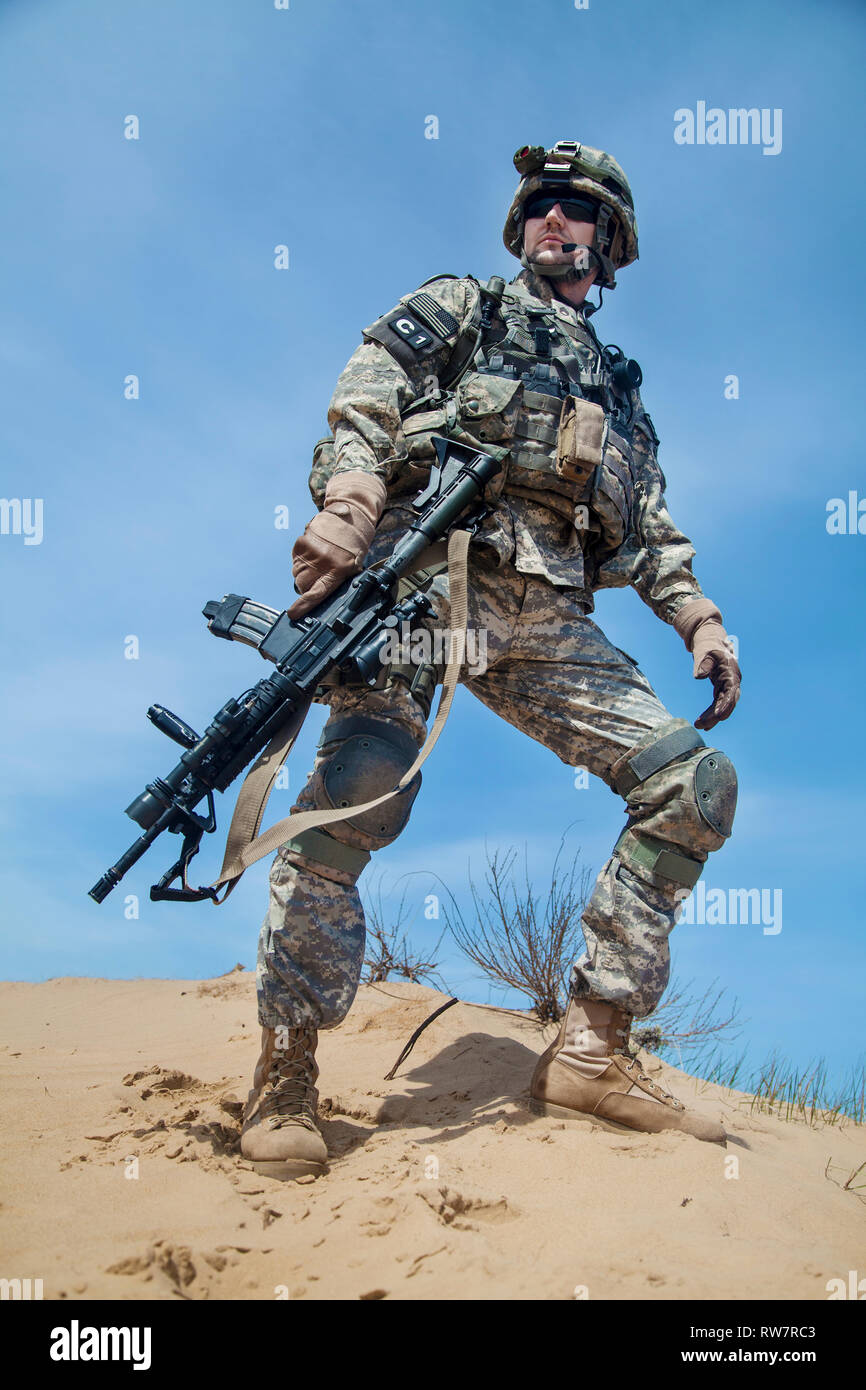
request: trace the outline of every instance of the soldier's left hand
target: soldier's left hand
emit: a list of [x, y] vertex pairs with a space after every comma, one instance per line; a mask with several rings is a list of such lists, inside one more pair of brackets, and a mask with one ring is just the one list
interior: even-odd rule
[[674, 619], [674, 626], [694, 656], [694, 675], [696, 679], [710, 679], [714, 693], [713, 701], [695, 721], [695, 727], [706, 731], [731, 715], [740, 695], [741, 671], [733, 651], [730, 639], [722, 623], [721, 614], [716, 605], [706, 598], [700, 598], [685, 604]]
[[695, 677], [699, 679], [710, 678], [714, 694], [713, 701], [695, 722], [695, 727], [702, 730], [708, 730], [731, 715], [740, 695], [741, 671], [731, 648], [723, 643], [704, 648], [700, 660], [696, 641], [695, 650]]

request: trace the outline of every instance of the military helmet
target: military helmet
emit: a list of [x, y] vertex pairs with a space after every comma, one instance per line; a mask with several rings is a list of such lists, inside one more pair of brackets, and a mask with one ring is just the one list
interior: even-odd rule
[[637, 227], [631, 191], [624, 173], [617, 161], [604, 152], [578, 142], [560, 141], [548, 152], [541, 146], [523, 146], [514, 154], [514, 164], [522, 178], [508, 212], [503, 235], [504, 243], [510, 252], [527, 264], [523, 251], [523, 208], [528, 198], [541, 189], [555, 191], [581, 193], [597, 199], [601, 203], [594, 244], [603, 268], [601, 285], [612, 288], [615, 284], [614, 272], [638, 259]]

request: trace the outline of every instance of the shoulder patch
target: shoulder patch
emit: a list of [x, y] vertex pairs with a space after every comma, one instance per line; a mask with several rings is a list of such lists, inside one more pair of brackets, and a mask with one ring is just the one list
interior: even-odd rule
[[461, 323], [433, 294], [426, 291], [424, 287], [447, 279], [459, 281], [460, 277], [438, 275], [427, 281], [417, 290], [403, 297], [395, 307], [363, 330], [364, 339], [380, 343], [406, 372], [410, 372], [426, 359], [436, 354], [449, 358], [461, 338]]
[[418, 361], [448, 346], [447, 341], [416, 313], [401, 304], [363, 330], [364, 338], [377, 342], [386, 349], [404, 370], [411, 370]]

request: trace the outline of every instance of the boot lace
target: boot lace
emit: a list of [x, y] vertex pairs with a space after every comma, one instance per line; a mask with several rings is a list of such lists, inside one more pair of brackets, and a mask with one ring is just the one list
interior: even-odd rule
[[[635, 1070], [639, 1066], [637, 1057], [631, 1057], [628, 1051], [628, 1042], [630, 1035], [630, 1026], [627, 1022], [625, 1028], [618, 1028], [614, 1030], [617, 1036], [623, 1038], [623, 1044], [613, 1049], [613, 1053], [629, 1058], [624, 1068], [630, 1075], [634, 1076]], [[679, 1100], [651, 1079], [643, 1069], [637, 1069], [637, 1080], [646, 1084], [653, 1093], [657, 1093], [661, 1098], [671, 1101], [674, 1107], [681, 1110], [685, 1108]]]
[[316, 1129], [315, 1116], [316, 1095], [312, 1080], [315, 1067], [314, 1057], [310, 1047], [310, 1035], [302, 1032], [294, 1034], [290, 1032], [288, 1048], [275, 1047], [267, 1078], [271, 1088], [261, 1101], [261, 1112], [267, 1118], [270, 1128], [277, 1128], [286, 1123], [299, 1123], [312, 1130]]

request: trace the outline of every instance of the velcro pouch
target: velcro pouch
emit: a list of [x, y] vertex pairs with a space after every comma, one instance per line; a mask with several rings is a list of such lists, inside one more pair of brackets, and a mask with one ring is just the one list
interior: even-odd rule
[[601, 405], [570, 395], [563, 402], [557, 439], [556, 454], [556, 470], [559, 476], [582, 485], [587, 482], [594, 469], [602, 463], [605, 414]]

